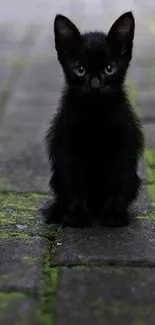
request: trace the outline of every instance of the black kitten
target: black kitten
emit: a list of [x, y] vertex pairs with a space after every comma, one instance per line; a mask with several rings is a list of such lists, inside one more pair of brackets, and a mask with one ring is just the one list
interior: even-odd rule
[[143, 136], [139, 122], [132, 111], [129, 100], [123, 88], [124, 79], [131, 59], [135, 25], [133, 16], [131, 12], [127, 12], [117, 19], [106, 36], [103, 32], [93, 32], [82, 34], [69, 19], [61, 15], [56, 16], [54, 25], [55, 43], [59, 61], [63, 69], [66, 81], [59, 110], [49, 130], [46, 138], [52, 174], [49, 186], [54, 190], [55, 200], [45, 213], [47, 222], [56, 223], [62, 222], [71, 226], [82, 226], [91, 225], [93, 218], [105, 225], [112, 226], [122, 226], [128, 224], [128, 207], [137, 196], [140, 185], [140, 180], [137, 174], [138, 160], [143, 150]]

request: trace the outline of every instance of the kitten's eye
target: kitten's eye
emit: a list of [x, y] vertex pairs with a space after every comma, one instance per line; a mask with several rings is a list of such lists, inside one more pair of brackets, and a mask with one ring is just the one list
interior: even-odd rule
[[79, 66], [75, 68], [74, 71], [76, 75], [80, 77], [84, 76], [86, 71], [85, 70], [83, 66]]
[[107, 75], [111, 75], [115, 73], [116, 71], [116, 66], [114, 64], [110, 64], [106, 66], [104, 70], [105, 74]]

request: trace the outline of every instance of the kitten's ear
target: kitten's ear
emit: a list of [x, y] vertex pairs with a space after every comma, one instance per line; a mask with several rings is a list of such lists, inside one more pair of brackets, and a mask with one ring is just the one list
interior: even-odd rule
[[132, 44], [134, 36], [135, 25], [135, 21], [132, 12], [130, 11], [131, 12], [127, 12], [120, 16], [114, 23], [110, 29], [108, 35], [107, 34], [107, 39], [112, 48], [121, 54], [122, 54], [128, 51], [129, 49], [131, 52], [132, 48]]
[[79, 31], [75, 25], [66, 17], [62, 15], [58, 15], [55, 17], [54, 26], [54, 30], [56, 47], [57, 51], [59, 47], [60, 46], [69, 47], [73, 45], [74, 44], [76, 45], [81, 38], [81, 35]]

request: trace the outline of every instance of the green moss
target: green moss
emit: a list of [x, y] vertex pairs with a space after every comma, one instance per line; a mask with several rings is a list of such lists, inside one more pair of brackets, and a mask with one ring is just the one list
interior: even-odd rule
[[148, 27], [150, 32], [154, 35], [155, 35], [155, 19], [150, 18], [148, 22]]
[[25, 242], [30, 242], [30, 241], [32, 237], [25, 233], [21, 232], [22, 233], [14, 232], [10, 232], [3, 230], [4, 231], [0, 231], [0, 237], [1, 239], [5, 239], [16, 238], [21, 239]]
[[155, 220], [155, 209], [152, 203], [152, 206], [151, 211], [145, 211], [142, 213], [140, 214], [142, 215], [137, 216], [138, 219], [145, 220]]
[[[132, 83], [128, 81], [126, 83], [125, 87], [126, 91], [128, 94], [131, 102], [134, 108], [135, 106], [136, 108], [136, 89]], [[137, 108], [136, 109], [137, 111]]]
[[42, 274], [40, 284], [39, 296], [38, 300], [37, 317], [39, 321], [40, 324], [45, 325], [54, 325], [55, 323], [55, 316], [56, 298], [57, 284], [58, 276], [58, 272], [59, 272], [58, 268], [54, 268], [50, 267], [50, 255], [48, 250], [47, 248], [44, 252], [44, 262]]
[[[57, 251], [57, 242], [62, 241], [62, 228], [55, 225], [45, 225], [40, 215], [39, 217], [38, 208], [41, 206], [42, 202], [50, 196], [46, 195], [30, 193], [24, 194], [20, 194], [8, 192], [9, 193], [0, 193], [0, 237], [4, 239], [14, 238], [13, 237], [21, 239], [21, 240], [30, 242], [34, 237], [30, 235], [39, 235], [49, 239], [48, 240], [43, 253], [43, 264], [39, 291], [37, 301], [38, 301], [37, 316], [39, 320], [39, 324], [47, 325], [51, 325], [55, 324], [55, 313], [56, 295], [57, 283], [59, 268], [51, 268], [51, 261], [52, 255]], [[22, 260], [25, 263], [33, 263], [35, 259], [30, 256], [24, 256]], [[5, 298], [3, 305], [3, 307], [7, 308], [7, 301]], [[3, 274], [3, 280], [7, 278]]]
[[137, 216], [137, 219], [142, 220], [150, 220], [154, 221], [155, 219], [155, 214], [151, 212], [147, 212], [147, 215], [145, 216], [141, 215]]
[[5, 280], [3, 281], [7, 280], [6, 281], [10, 278], [10, 275], [8, 274], [0, 274], [0, 280]]
[[[152, 201], [152, 211], [150, 212], [145, 211], [137, 218], [142, 219], [155, 219], [155, 161], [153, 152], [150, 149], [146, 143], [145, 144], [146, 146], [144, 150], [144, 156], [146, 163], [147, 167], [146, 171], [147, 175], [147, 181], [146, 186], [148, 190], [150, 197]], [[136, 87], [135, 87], [130, 83], [128, 86], [128, 91], [129, 97], [134, 108], [134, 110], [135, 114], [139, 113], [139, 110], [136, 101], [137, 96], [136, 95]], [[155, 25], [155, 20], [150, 21], [151, 24], [153, 29]]]
[[22, 259], [25, 264], [32, 264], [36, 262], [37, 258], [29, 256], [24, 256]]
[[14, 61], [13, 62], [13, 66], [18, 69], [20, 69], [24, 68], [26, 61], [24, 57], [22, 56], [20, 57], [16, 57]]
[[[45, 232], [48, 232], [43, 222], [43, 218], [40, 215], [38, 209], [41, 205], [44, 200], [49, 198], [49, 195], [35, 194], [31, 193], [23, 194], [11, 193], [0, 193], [0, 223], [1, 227], [0, 236], [3, 238], [13, 237], [17, 237], [21, 238], [32, 235], [37, 235], [41, 236], [46, 235]], [[43, 230], [46, 229], [46, 231]]]
[[48, 197], [50, 196], [46, 195], [31, 193], [27, 193], [21, 194], [9, 192], [7, 193], [1, 193], [0, 196], [0, 203], [1, 208], [5, 208], [6, 207], [15, 208], [19, 210], [37, 211], [36, 210], [36, 205], [37, 203], [41, 203], [41, 201], [50, 198]]
[[[43, 233], [43, 235], [46, 239], [47, 238], [53, 242], [55, 241], [60, 242], [62, 241], [63, 231], [62, 233], [62, 228], [57, 226], [53, 224], [49, 225], [44, 224], [42, 229]], [[54, 246], [53, 244], [52, 250], [53, 254], [56, 248], [55, 244]]]
[[153, 188], [151, 189], [155, 188], [155, 162], [154, 157], [152, 151], [148, 148], [146, 148], [144, 154], [145, 159], [147, 164], [147, 173], [148, 185], [150, 189]]
[[144, 151], [144, 156], [146, 164], [146, 169], [147, 179], [148, 181], [146, 185], [149, 195], [151, 199], [151, 203], [152, 207], [151, 212], [148, 212], [148, 214], [145, 210], [144, 213], [138, 218], [143, 219], [155, 220], [155, 163], [154, 156], [152, 150], [147, 147]]
[[151, 198], [152, 202], [152, 210], [148, 217], [154, 219], [155, 219], [155, 161], [153, 153], [150, 148], [145, 148], [144, 155], [147, 167], [146, 171], [147, 175], [148, 182], [147, 184], [147, 188]]
[[151, 166], [153, 162], [153, 155], [150, 149], [149, 148], [145, 148], [144, 156], [145, 156], [146, 161], [149, 167], [150, 166]]
[[[4, 239], [8, 239], [13, 237], [21, 239], [21, 240], [30, 242], [33, 238], [30, 234], [39, 234], [44, 237], [48, 239], [46, 246], [43, 253], [43, 264], [39, 291], [37, 300], [38, 306], [36, 315], [39, 321], [38, 323], [41, 324], [46, 325], [50, 324], [51, 325], [55, 324], [55, 310], [56, 298], [57, 282], [59, 269], [51, 267], [51, 262], [52, 254], [56, 253], [57, 247], [57, 242], [60, 242], [62, 239], [62, 228], [55, 225], [45, 225], [42, 220], [38, 213], [38, 205], [40, 206], [44, 200], [50, 197], [43, 195], [30, 193], [26, 194], [2, 193], [0, 195], [0, 225], [1, 223], [0, 237]], [[22, 259], [24, 263], [34, 263], [34, 258], [25, 255]], [[7, 301], [5, 300], [3, 307], [7, 307]], [[3, 280], [6, 279], [4, 274]]]
[[51, 267], [51, 263], [52, 257], [55, 252], [57, 248], [56, 243], [62, 239], [62, 228], [57, 226], [49, 226], [47, 230], [48, 237], [49, 236], [48, 232], [52, 235], [51, 239], [53, 239], [48, 242], [48, 244], [44, 250], [43, 255], [43, 265], [41, 278], [40, 283], [40, 287], [38, 300], [37, 317], [39, 321], [40, 324], [45, 325], [54, 325], [56, 322], [55, 316], [55, 312], [57, 296], [57, 285], [58, 281], [59, 269], [58, 267]]

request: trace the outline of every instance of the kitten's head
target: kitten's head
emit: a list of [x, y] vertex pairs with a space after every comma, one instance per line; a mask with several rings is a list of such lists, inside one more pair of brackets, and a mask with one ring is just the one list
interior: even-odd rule
[[134, 18], [131, 12], [127, 12], [117, 19], [110, 29], [107, 35], [100, 32], [93, 32], [82, 34], [80, 32], [74, 24], [67, 18], [61, 15], [57, 15], [54, 22], [55, 44], [58, 55], [58, 59], [62, 66], [68, 85], [83, 93], [110, 93], [117, 90], [121, 87], [132, 56], [132, 51], [135, 25]]

